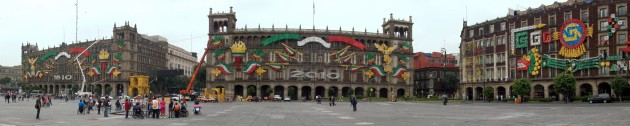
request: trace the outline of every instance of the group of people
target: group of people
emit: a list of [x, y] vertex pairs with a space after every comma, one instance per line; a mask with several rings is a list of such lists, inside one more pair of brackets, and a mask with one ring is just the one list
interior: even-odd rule
[[20, 95], [13, 93], [7, 93], [9, 94], [5, 94], [5, 100], [8, 104], [9, 103], [12, 101], [14, 104], [17, 101], [24, 101], [24, 98], [27, 96], [24, 94]]
[[[154, 97], [148, 99], [144, 102], [139, 102], [139, 101], [134, 104], [129, 100], [125, 100], [124, 107], [126, 113], [125, 115], [125, 119], [128, 119], [129, 115], [129, 111], [132, 110], [134, 118], [142, 118], [147, 117], [158, 119], [162, 117], [166, 117], [166, 112], [168, 109], [168, 118], [173, 118], [186, 117], [188, 114], [187, 106], [186, 102], [182, 100], [182, 102], [178, 103], [174, 102], [171, 98], [167, 106], [165, 99], [163, 98], [159, 99]], [[201, 106], [195, 101], [195, 108], [201, 109]]]
[[[350, 97], [350, 102], [354, 112], [355, 110], [356, 112], [356, 106], [358, 102], [355, 96], [353, 95], [354, 96]], [[330, 96], [328, 100], [329, 100], [329, 106], [336, 106], [335, 100], [334, 96]], [[321, 104], [322, 97], [318, 95], [317, 95], [315, 99], [317, 102], [317, 104]]]
[[[111, 110], [111, 106], [109, 102], [109, 98], [100, 99], [96, 97], [92, 96], [92, 97], [85, 98], [79, 101], [78, 106], [78, 114], [81, 114], [85, 113], [90, 114], [91, 111], [94, 110], [94, 106], [96, 106], [97, 111], [97, 115], [98, 113], [100, 116], [101, 111], [101, 108], [104, 108], [104, 116], [107, 117], [108, 117], [108, 111]], [[86, 108], [87, 110], [87, 111], [85, 110]]]

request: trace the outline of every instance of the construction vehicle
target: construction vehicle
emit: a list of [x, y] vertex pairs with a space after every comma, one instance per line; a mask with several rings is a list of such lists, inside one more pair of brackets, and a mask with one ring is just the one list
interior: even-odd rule
[[203, 64], [207, 54], [210, 48], [209, 45], [211, 43], [208, 43], [208, 45], [205, 50], [199, 62], [196, 67], [194, 72], [190, 80], [186, 89], [184, 90], [180, 90], [180, 94], [184, 95], [185, 96], [190, 96], [191, 99], [192, 100], [196, 99], [196, 96], [191, 96], [194, 93], [191, 90], [192, 86], [193, 88], [194, 81], [202, 65]]

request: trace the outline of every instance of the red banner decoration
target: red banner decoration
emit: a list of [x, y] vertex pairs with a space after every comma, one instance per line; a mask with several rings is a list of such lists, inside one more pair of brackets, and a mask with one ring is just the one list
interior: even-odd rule
[[548, 43], [552, 42], [552, 38], [551, 33], [550, 31], [547, 31], [542, 33], [543, 43]]
[[528, 70], [530, 64], [531, 63], [524, 58], [522, 57], [518, 59], [517, 62], [517, 70], [522, 71]]
[[329, 42], [343, 42], [354, 46], [362, 50], [366, 49], [365, 48], [365, 44], [364, 46], [362, 43], [355, 40], [351, 38], [343, 36], [329, 36], [328, 39]]
[[84, 48], [80, 48], [79, 47], [75, 48], [72, 48], [67, 52], [71, 54], [76, 53], [80, 53], [84, 51], [85, 51], [83, 54], [84, 55], [89, 56], [90, 54], [89, 50], [88, 52], [87, 50], [86, 52]]

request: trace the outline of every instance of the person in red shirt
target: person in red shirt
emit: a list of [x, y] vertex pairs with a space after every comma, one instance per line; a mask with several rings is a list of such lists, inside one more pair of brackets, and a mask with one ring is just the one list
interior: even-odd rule
[[124, 105], [125, 113], [126, 111], [125, 119], [128, 119], [128, 113], [131, 106], [131, 102], [130, 104], [129, 99], [126, 99]]

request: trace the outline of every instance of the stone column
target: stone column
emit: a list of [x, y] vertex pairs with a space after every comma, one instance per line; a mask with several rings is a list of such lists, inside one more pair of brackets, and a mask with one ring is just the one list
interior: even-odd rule
[[596, 86], [592, 86], [592, 96], [594, 96], [598, 94], [599, 94], [599, 90], [597, 84], [594, 85]]
[[581, 96], [581, 94], [580, 91], [581, 93], [580, 85], [576, 85], [575, 90], [575, 96]]
[[549, 98], [549, 90], [548, 86], [544, 86], [544, 98]]
[[473, 94], [472, 99], [474, 101], [476, 101], [477, 97], [477, 91], [475, 87], [472, 87], [473, 91], [472, 89], [472, 96]]
[[283, 99], [289, 96], [288, 91], [288, 86], [283, 86], [284, 90], [283, 91], [283, 95], [280, 97], [284, 98], [281, 100], [285, 100]]
[[[496, 98], [500, 97], [498, 94], [498, 86], [493, 87], [494, 91], [493, 89], [494, 98]], [[494, 99], [497, 100], [499, 99]]]
[[512, 94], [511, 95], [511, 91], [508, 85], [505, 89], [506, 89], [506, 96], [503, 97], [506, 98], [507, 98], [511, 96]]
[[301, 85], [296, 88], [297, 92], [296, 90], [297, 94], [297, 99], [295, 100], [301, 100], [302, 98], [302, 89], [301, 91], [302, 87]]

